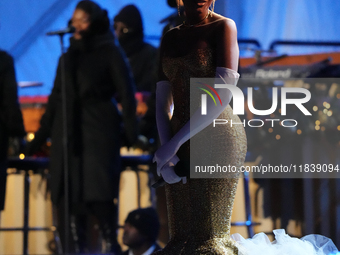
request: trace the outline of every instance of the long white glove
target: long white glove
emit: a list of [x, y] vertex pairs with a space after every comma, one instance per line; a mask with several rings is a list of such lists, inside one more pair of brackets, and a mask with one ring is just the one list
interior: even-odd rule
[[[170, 125], [170, 118], [172, 114], [171, 110], [173, 105], [173, 100], [171, 90], [171, 83], [168, 81], [161, 81], [157, 82], [156, 93], [156, 117], [157, 127], [160, 139], [162, 145], [166, 144], [172, 137], [172, 133]], [[158, 176], [162, 175], [163, 179], [168, 183], [174, 183], [179, 182], [182, 178], [177, 175], [174, 170], [174, 166], [178, 163], [179, 159], [176, 155], [172, 155], [174, 156], [161, 168], [157, 168], [157, 172]]]
[[[157, 84], [157, 92], [156, 96], [161, 98], [157, 98], [156, 113], [157, 124], [162, 145], [156, 152], [154, 158], [154, 162], [157, 162], [157, 173], [160, 173], [166, 182], [171, 183], [179, 182], [182, 178], [176, 175], [173, 169], [172, 165], [176, 165], [179, 160], [176, 154], [181, 145], [210, 124], [220, 115], [230, 102], [233, 94], [227, 89], [223, 89], [215, 88], [216, 91], [220, 96], [223, 105], [217, 104], [217, 107], [212, 99], [208, 98], [207, 103], [207, 115], [201, 115], [201, 110], [199, 109], [195, 112], [187, 123], [170, 139], [171, 136], [170, 121], [168, 116], [166, 120], [166, 114], [169, 114], [172, 102], [171, 85], [169, 81], [162, 81]], [[218, 78], [218, 83], [220, 83], [222, 79], [225, 84], [236, 85], [239, 77], [239, 74], [233, 70], [222, 67], [216, 67], [216, 78]]]

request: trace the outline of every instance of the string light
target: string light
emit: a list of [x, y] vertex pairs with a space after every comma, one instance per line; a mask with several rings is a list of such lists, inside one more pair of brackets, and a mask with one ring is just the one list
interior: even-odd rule
[[33, 133], [29, 133], [27, 136], [27, 140], [30, 142], [31, 141], [35, 138], [35, 134]]

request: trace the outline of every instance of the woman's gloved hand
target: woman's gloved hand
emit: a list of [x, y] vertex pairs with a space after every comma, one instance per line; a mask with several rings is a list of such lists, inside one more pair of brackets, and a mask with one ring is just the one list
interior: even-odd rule
[[160, 171], [159, 177], [160, 175], [163, 177], [164, 181], [168, 183], [169, 184], [173, 184], [178, 182], [183, 181], [183, 184], [185, 184], [187, 180], [186, 177], [181, 177], [177, 175], [174, 169], [174, 167], [171, 163], [167, 163]]
[[154, 155], [153, 162], [156, 162], [157, 164], [157, 172], [159, 176], [160, 170], [167, 164], [165, 163], [170, 163], [174, 166], [179, 162], [179, 158], [176, 155], [178, 149], [175, 147], [177, 147], [170, 139], [170, 141], [164, 144], [156, 151]]

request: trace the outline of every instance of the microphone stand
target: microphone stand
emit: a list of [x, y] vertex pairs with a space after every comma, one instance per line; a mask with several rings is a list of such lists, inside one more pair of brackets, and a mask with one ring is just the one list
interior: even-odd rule
[[66, 90], [65, 63], [65, 59], [63, 55], [65, 53], [63, 37], [66, 34], [64, 33], [59, 34], [61, 49], [61, 60], [60, 58], [61, 64], [61, 90], [62, 112], [62, 120], [63, 135], [62, 139], [63, 149], [63, 158], [64, 180], [64, 237], [64, 252], [66, 255], [69, 251], [69, 171], [68, 166], [69, 168], [68, 155], [68, 143], [67, 120]]

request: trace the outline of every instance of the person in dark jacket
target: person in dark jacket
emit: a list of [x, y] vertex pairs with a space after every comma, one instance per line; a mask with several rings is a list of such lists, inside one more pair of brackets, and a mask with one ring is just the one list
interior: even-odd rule
[[147, 95], [148, 96], [147, 105], [147, 112], [140, 118], [139, 125], [140, 134], [138, 138], [138, 144], [134, 145], [145, 150], [153, 151], [157, 138], [157, 133], [155, 117], [155, 86], [157, 78], [158, 49], [144, 41], [144, 31], [141, 13], [135, 5], [127, 5], [121, 9], [119, 13], [114, 18], [114, 29], [120, 45], [121, 45], [128, 59], [136, 86], [137, 90]]
[[143, 92], [145, 91], [150, 92], [154, 91], [157, 77], [157, 57], [158, 51], [155, 47], [144, 41], [144, 32], [142, 18], [140, 13], [136, 6], [132, 5], [127, 5], [114, 17], [114, 25], [115, 33], [129, 61], [138, 92], [139, 91]]
[[18, 137], [22, 138], [25, 134], [23, 122], [22, 114], [19, 107], [17, 93], [17, 84], [15, 74], [14, 64], [13, 59], [10, 55], [5, 52], [0, 50], [0, 211], [4, 209], [5, 193], [6, 189], [7, 167], [7, 156], [9, 137]]
[[[64, 171], [63, 162], [63, 146], [62, 142], [63, 132], [62, 124], [63, 118], [61, 100], [61, 87], [62, 83], [61, 70], [61, 59], [65, 61], [67, 124], [69, 180], [69, 196], [72, 213], [76, 215], [88, 210], [98, 218], [105, 239], [107, 239], [106, 252], [114, 252], [119, 250], [116, 238], [117, 210], [112, 201], [118, 197], [118, 187], [121, 168], [120, 154], [121, 140], [121, 127], [123, 122], [127, 144], [133, 144], [137, 135], [135, 114], [136, 110], [136, 103], [134, 95], [134, 85], [126, 62], [121, 51], [114, 43], [114, 36], [110, 30], [110, 23], [106, 11], [92, 1], [80, 1], [77, 5], [70, 23], [75, 27], [75, 32], [70, 41], [70, 46], [67, 52], [63, 54], [59, 63], [53, 89], [48, 101], [46, 111], [41, 120], [41, 126], [29, 148], [30, 153], [38, 148], [50, 136], [52, 141], [50, 163], [52, 203], [59, 205], [63, 197], [63, 175]], [[119, 98], [122, 106], [122, 116], [118, 108], [115, 98]], [[84, 238], [76, 237], [80, 242]], [[81, 235], [84, 231], [78, 231]]]
[[123, 243], [130, 248], [122, 254], [124, 255], [149, 255], [156, 251], [161, 249], [161, 248], [156, 241], [159, 233], [160, 225], [157, 213], [152, 207], [147, 208], [143, 208], [137, 209], [129, 213], [125, 221], [123, 239]]

